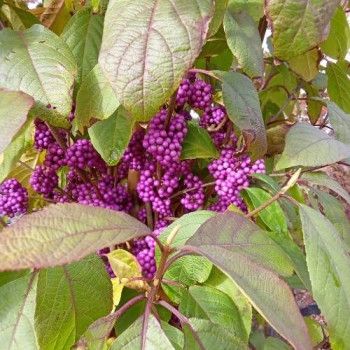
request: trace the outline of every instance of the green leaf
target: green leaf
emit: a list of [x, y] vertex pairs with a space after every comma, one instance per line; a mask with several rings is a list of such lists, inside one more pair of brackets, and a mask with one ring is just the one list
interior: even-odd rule
[[33, 141], [32, 140], [32, 122], [31, 117], [22, 127], [17, 134], [13, 137], [12, 141], [8, 147], [4, 150], [3, 155], [3, 160], [0, 164], [0, 182], [4, 181], [16, 164], [25, 150], [32, 145]]
[[112, 86], [120, 103], [139, 121], [147, 121], [156, 113], [161, 105], [165, 103], [179, 85], [184, 74], [193, 64], [200, 52], [208, 31], [210, 21], [214, 11], [214, 2], [210, 0], [195, 1], [179, 0], [175, 2], [168, 0], [163, 1], [153, 0], [149, 1], [139, 0], [132, 1], [126, 0], [110, 0], [106, 14], [104, 30], [99, 62], [101, 67]]
[[78, 69], [77, 82], [80, 87], [81, 83], [95, 66], [98, 61], [98, 57], [102, 39], [103, 25], [104, 17], [100, 14], [92, 14], [89, 9], [84, 9], [84, 10], [77, 12], [71, 19], [66, 26], [61, 36], [61, 37], [67, 44], [71, 50], [75, 58], [78, 65]]
[[120, 335], [117, 338], [109, 349], [112, 350], [133, 350], [137, 349], [162, 350], [175, 350], [172, 344], [166, 335], [166, 334], [159, 323], [153, 315], [149, 315], [148, 326], [145, 336], [146, 340], [145, 347], [141, 347], [142, 343], [142, 333], [143, 317], [138, 318], [129, 328]]
[[317, 75], [319, 70], [319, 63], [322, 57], [317, 49], [312, 50], [307, 52], [301, 55], [296, 56], [290, 59], [289, 58], [289, 63], [290, 69], [306, 81], [310, 81], [314, 79]]
[[248, 300], [240, 291], [235, 283], [222, 272], [214, 266], [209, 277], [205, 282], [205, 286], [206, 285], [213, 287], [219, 290], [229, 296], [235, 304], [237, 308], [245, 330], [246, 338], [242, 337], [243, 341], [247, 343], [249, 335], [251, 331], [252, 317], [252, 309], [251, 305]]
[[334, 12], [339, 4], [339, 0], [331, 0], [325, 1], [321, 0], [303, 1], [273, 0], [265, 0], [265, 13], [272, 29], [272, 40], [274, 47], [274, 55], [280, 59], [284, 60], [288, 60], [293, 57], [300, 55], [313, 48], [327, 37], [327, 27]]
[[[208, 260], [202, 257], [194, 256], [185, 256], [175, 261], [165, 273], [164, 278], [168, 280], [172, 280], [188, 286], [198, 283], [204, 283], [209, 276], [211, 271], [212, 265]], [[211, 211], [199, 211], [184, 215], [166, 228], [159, 237], [162, 242], [164, 243], [172, 230], [177, 226], [180, 225], [180, 229], [172, 242], [172, 247], [181, 247], [196, 231], [204, 222], [215, 215], [215, 213]], [[162, 288], [171, 300], [177, 303], [179, 303], [181, 299], [183, 288], [171, 285], [162, 284]], [[157, 246], [156, 251], [156, 259], [159, 263], [160, 255], [159, 249]]]
[[40, 19], [43, 25], [51, 30], [58, 35], [60, 35], [69, 20], [70, 20], [71, 16], [67, 8], [66, 3], [69, 1], [63, 0], [51, 0], [40, 17]]
[[272, 337], [268, 337], [265, 342], [264, 345], [264, 350], [291, 350], [291, 349], [286, 343], [281, 340], [277, 338]]
[[323, 42], [320, 46], [322, 50], [326, 55], [335, 59], [343, 59], [348, 52], [349, 43], [350, 37], [350, 33], [349, 26], [344, 9], [340, 6], [338, 6], [331, 20], [330, 31], [327, 40]]
[[49, 30], [39, 25], [35, 25], [30, 28], [23, 31], [17, 32], [8, 29], [0, 31], [0, 86], [12, 90], [21, 91], [33, 97], [36, 103], [33, 109], [33, 114], [55, 126], [68, 128], [69, 124], [67, 117], [70, 115], [72, 100], [70, 90], [73, 84], [76, 71], [76, 65], [75, 60], [68, 47], [62, 40]]
[[334, 102], [343, 110], [347, 113], [350, 113], [350, 81], [348, 77], [346, 72], [337, 64], [332, 63], [328, 61], [326, 71], [328, 79], [328, 88], [327, 90], [329, 94], [330, 100]]
[[[272, 243], [258, 227], [241, 215], [229, 211], [210, 219], [202, 225], [193, 237], [187, 241], [187, 245], [192, 250], [206, 257], [234, 281], [241, 291], [258, 311], [271, 325], [280, 334], [286, 339], [298, 350], [312, 349], [307, 330], [289, 287], [271, 270], [290, 273], [289, 262], [285, 261], [284, 255], [280, 253], [279, 248]], [[218, 233], [217, 227], [221, 227]]]
[[[312, 192], [316, 194], [319, 203], [321, 204], [323, 213], [327, 218], [334, 226], [340, 234], [344, 242], [347, 246], [350, 252], [350, 223], [348, 219], [342, 203], [333, 196], [329, 194], [319, 190], [311, 187]], [[314, 208], [317, 210], [318, 206]]]
[[0, 336], [1, 346], [3, 349], [14, 350], [20, 350], [24, 349], [33, 350], [39, 350], [36, 335], [34, 329], [34, 324], [35, 300], [37, 281], [37, 276], [35, 273], [31, 273], [10, 282], [0, 288], [0, 299], [1, 303], [0, 312]]
[[77, 94], [75, 117], [73, 124], [73, 130], [79, 130], [82, 134], [84, 131], [84, 127], [89, 127], [91, 118], [103, 120], [106, 119], [112, 115], [117, 110], [119, 103], [110, 84], [106, 78], [98, 65], [96, 65], [83, 82]]
[[224, 103], [229, 117], [234, 124], [240, 129], [250, 152], [253, 160], [259, 159], [266, 153], [267, 147], [267, 143], [265, 130], [258, 95], [256, 90], [251, 80], [247, 77], [239, 73], [231, 72], [220, 72], [216, 71], [215, 73], [220, 76], [223, 80], [222, 90]]
[[322, 342], [323, 338], [324, 340], [323, 329], [321, 325], [321, 324], [311, 318], [307, 317], [303, 319], [304, 320], [308, 328], [308, 332], [310, 336], [313, 346], [315, 346]]
[[345, 349], [350, 342], [350, 321], [348, 317], [350, 310], [350, 276], [348, 272], [350, 269], [350, 262], [348, 254], [341, 241], [339, 234], [331, 223], [322, 215], [318, 212], [304, 205], [300, 205], [300, 214], [303, 226], [304, 240], [305, 244], [307, 261], [313, 290], [313, 296], [322, 311], [328, 325], [327, 329], [330, 335], [331, 343], [333, 349]]
[[182, 332], [177, 328], [172, 326], [168, 323], [161, 321], [161, 325], [162, 329], [173, 346], [175, 350], [183, 350], [184, 344], [184, 336]]
[[231, 11], [236, 12], [244, 11], [248, 12], [255, 22], [258, 22], [264, 15], [264, 1], [262, 0], [229, 0], [228, 7]]
[[[182, 324], [184, 332], [185, 341], [183, 350], [206, 350], [219, 349], [242, 350], [246, 350], [248, 349], [247, 345], [242, 342], [239, 338], [225, 328], [217, 324], [215, 324], [209, 321], [196, 318], [192, 318], [189, 320], [191, 327], [184, 323]], [[193, 331], [197, 334], [194, 337]]]
[[214, 144], [208, 132], [195, 123], [191, 122], [187, 124], [188, 132], [184, 139], [182, 146], [182, 150], [181, 159], [187, 159], [210, 158], [219, 158], [219, 153]]
[[208, 33], [208, 37], [210, 37], [217, 33], [222, 23], [227, 5], [228, 1], [229, 0], [216, 0], [215, 3], [215, 9], [213, 17], [210, 23]]
[[21, 270], [17, 271], [5, 271], [0, 273], [0, 287], [4, 286], [6, 284], [24, 276], [25, 275], [29, 273], [29, 270]]
[[102, 260], [96, 255], [91, 255], [80, 261], [71, 264], [66, 266], [40, 270], [37, 291], [37, 305], [35, 315], [35, 326], [40, 348], [49, 350], [70, 348], [79, 338], [83, 334], [90, 324], [101, 317], [106, 316], [112, 309], [112, 287], [108, 273]]
[[317, 128], [307, 123], [298, 122], [291, 128], [286, 137], [286, 145], [284, 150], [276, 165], [276, 170], [280, 170], [286, 168], [296, 166], [321, 166], [331, 164], [350, 157], [350, 146], [334, 139]]
[[246, 343], [248, 338], [244, 326], [237, 308], [231, 298], [226, 294], [215, 288], [207, 286], [193, 286], [188, 289], [187, 293], [184, 293], [179, 306], [179, 311], [185, 316], [189, 318], [196, 317], [194, 318], [207, 319], [213, 323], [221, 325], [236, 336]]
[[18, 7], [11, 3], [6, 3], [2, 8], [1, 10], [6, 13], [6, 8], [11, 14], [11, 19], [9, 19], [14, 30], [18, 30], [28, 28], [35, 24], [40, 24], [40, 21], [32, 14], [28, 11], [22, 9]]
[[32, 107], [34, 105], [34, 101], [32, 97], [28, 95], [21, 92], [10, 91], [2, 89], [0, 89], [0, 120], [1, 124], [0, 135], [0, 154], [2, 153], [11, 142], [11, 141], [16, 134], [24, 124], [27, 119], [28, 112]]
[[329, 175], [323, 172], [309, 172], [305, 173], [301, 176], [301, 180], [305, 180], [306, 181], [320, 186], [324, 186], [330, 189], [336, 193], [340, 196], [350, 204], [350, 196], [346, 190], [336, 181], [329, 177]]
[[252, 18], [248, 13], [243, 11], [237, 12], [232, 12], [229, 7], [225, 12], [224, 23], [224, 28], [228, 45], [233, 54], [237, 59], [244, 72], [248, 74], [251, 77], [263, 76], [264, 68], [262, 44], [259, 32]]
[[124, 108], [121, 105], [116, 112], [106, 120], [103, 120], [96, 123], [88, 130], [90, 138], [94, 147], [109, 166], [113, 166], [117, 164], [123, 155], [125, 150], [128, 145], [132, 135], [132, 130], [134, 123]]
[[[285, 215], [283, 211], [277, 201], [275, 201], [266, 208], [259, 212], [258, 214], [266, 226], [271, 230], [282, 235], [286, 235], [287, 231], [287, 224]], [[256, 208], [268, 201], [273, 197], [262, 189], [250, 187], [244, 190], [248, 195], [253, 204], [254, 208]]]
[[60, 266], [80, 259], [105, 247], [122, 243], [135, 238], [149, 234], [150, 230], [142, 223], [125, 213], [97, 207], [92, 207], [79, 204], [66, 203], [53, 205], [46, 207], [41, 211], [25, 216], [17, 223], [3, 230], [0, 236], [0, 256], [1, 264], [0, 271], [7, 270]]

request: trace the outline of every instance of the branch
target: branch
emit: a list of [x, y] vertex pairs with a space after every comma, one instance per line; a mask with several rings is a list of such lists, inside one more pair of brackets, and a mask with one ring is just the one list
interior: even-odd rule
[[189, 72], [192, 73], [197, 73], [206, 75], [211, 77], [221, 82], [222, 82], [222, 79], [220, 78], [210, 71], [201, 69], [199, 69], [193, 68], [195, 69], [190, 69]]

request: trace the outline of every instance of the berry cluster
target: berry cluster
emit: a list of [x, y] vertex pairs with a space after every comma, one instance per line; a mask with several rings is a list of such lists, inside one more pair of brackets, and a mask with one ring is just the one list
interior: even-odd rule
[[27, 189], [23, 187], [16, 179], [10, 179], [3, 182], [0, 186], [0, 213], [1, 217], [5, 217], [12, 218], [19, 214], [23, 214], [27, 211], [28, 205], [28, 193]]

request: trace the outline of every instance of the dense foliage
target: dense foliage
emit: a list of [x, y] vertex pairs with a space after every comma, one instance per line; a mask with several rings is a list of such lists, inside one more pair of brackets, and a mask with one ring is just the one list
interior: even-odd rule
[[[98, 349], [124, 350], [237, 349], [350, 349], [350, 224], [346, 213], [350, 196], [340, 183], [330, 177], [333, 164], [350, 167], [350, 88], [348, 55], [350, 44], [347, 1], [251, 0], [90, 0], [85, 1], [49, 0], [27, 4], [18, 0], [0, 0], [0, 224], [0, 344], [3, 349], [29, 350]], [[303, 308], [299, 294], [313, 301], [310, 307]]]

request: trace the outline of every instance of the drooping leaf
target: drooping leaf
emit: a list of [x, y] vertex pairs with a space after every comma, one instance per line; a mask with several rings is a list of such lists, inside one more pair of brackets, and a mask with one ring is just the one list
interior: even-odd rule
[[[225, 328], [219, 325], [206, 320], [195, 318], [189, 319], [191, 327], [184, 323], [182, 324], [184, 332], [185, 341], [184, 342], [184, 350], [206, 350], [219, 349], [242, 350], [247, 350], [248, 348], [239, 338]], [[194, 336], [193, 331], [196, 332], [196, 336]]]
[[343, 8], [339, 5], [331, 19], [330, 30], [327, 40], [323, 42], [320, 46], [322, 50], [326, 55], [335, 59], [343, 59], [348, 52], [350, 37], [350, 31], [349, 26], [346, 15]]
[[120, 103], [139, 121], [146, 121], [157, 112], [159, 108], [172, 94], [179, 85], [184, 74], [193, 64], [206, 38], [210, 21], [214, 11], [214, 1], [209, 0], [195, 1], [180, 0], [175, 2], [168, 0], [161, 1], [155, 0], [150, 1], [142, 0], [133, 1], [125, 0], [110, 0], [107, 10], [99, 62], [101, 67], [112, 86]]
[[187, 123], [188, 132], [184, 139], [182, 146], [182, 150], [181, 159], [188, 159], [211, 158], [216, 158], [220, 155], [214, 144], [208, 132], [195, 123]]
[[47, 206], [41, 211], [25, 216], [20, 222], [3, 230], [0, 236], [0, 258], [2, 262], [0, 270], [11, 270], [27, 268], [39, 268], [63, 265], [80, 259], [87, 255], [114, 244], [119, 244], [137, 237], [146, 235], [151, 232], [147, 227], [127, 214], [107, 209], [70, 203]]
[[40, 18], [43, 25], [51, 30], [58, 35], [60, 35], [65, 27], [65, 26], [71, 17], [66, 5], [67, 1], [65, 0], [51, 0], [48, 5], [45, 9]]
[[305, 173], [301, 176], [301, 180], [305, 180], [306, 181], [320, 186], [324, 186], [330, 189], [335, 192], [350, 204], [350, 196], [344, 188], [336, 181], [329, 177], [329, 175], [323, 172], [318, 171], [320, 172], [311, 172]]
[[[202, 257], [194, 256], [184, 256], [173, 263], [165, 273], [164, 279], [176, 281], [184, 285], [189, 286], [198, 283], [204, 283], [209, 276], [211, 271], [212, 265], [208, 260]], [[166, 228], [159, 237], [162, 242], [165, 242], [172, 230], [178, 225], [181, 226], [172, 243], [172, 247], [181, 247], [196, 231], [204, 222], [215, 215], [215, 213], [210, 211], [199, 211], [184, 215]], [[163, 289], [170, 299], [178, 303], [180, 302], [183, 288], [172, 285], [162, 284]], [[158, 248], [156, 250], [156, 258], [158, 262], [160, 258], [160, 252]]]
[[20, 350], [24, 349], [33, 350], [39, 350], [39, 348], [34, 328], [35, 299], [37, 283], [37, 273], [30, 273], [32, 274], [27, 274], [6, 284], [0, 288], [0, 334], [1, 348], [9, 350]]
[[339, 65], [334, 63], [328, 62], [327, 65], [326, 71], [328, 79], [328, 88], [327, 90], [331, 101], [335, 102], [339, 107], [347, 113], [350, 113], [350, 80], [345, 72]]
[[185, 316], [189, 318], [196, 318], [209, 320], [213, 323], [218, 324], [224, 327], [244, 342], [247, 342], [248, 337], [245, 330], [241, 317], [236, 306], [230, 297], [226, 294], [215, 288], [206, 286], [192, 286], [184, 293], [179, 306], [179, 311]]
[[34, 101], [32, 97], [28, 95], [21, 92], [9, 91], [10, 90], [0, 89], [0, 119], [1, 123], [0, 134], [0, 153], [2, 153], [10, 143], [13, 138], [20, 129], [23, 126], [27, 119], [28, 112], [32, 107], [34, 105]]
[[332, 346], [333, 349], [345, 349], [350, 341], [350, 321], [347, 316], [350, 311], [350, 276], [348, 272], [350, 268], [350, 262], [348, 254], [334, 226], [322, 215], [319, 212], [304, 205], [300, 205], [300, 213], [302, 221], [307, 260], [313, 291], [313, 296], [321, 310], [326, 320]]
[[286, 168], [296, 166], [319, 166], [331, 164], [350, 157], [350, 146], [334, 139], [327, 134], [307, 123], [296, 123], [289, 131], [286, 137], [286, 146], [281, 156], [276, 165], [276, 170], [280, 170]]
[[307, 52], [289, 59], [289, 63], [290, 69], [306, 81], [310, 81], [315, 78], [318, 73], [319, 69], [318, 70], [319, 63], [322, 57], [316, 48], [312, 50]]
[[0, 182], [6, 179], [9, 174], [16, 164], [21, 157], [21, 156], [28, 147], [32, 145], [32, 137], [31, 133], [32, 129], [32, 118], [29, 118], [19, 131], [13, 138], [9, 146], [4, 150], [3, 155], [3, 160], [0, 164]]
[[40, 348], [49, 350], [70, 348], [93, 322], [101, 317], [106, 316], [112, 309], [112, 288], [109, 276], [104, 264], [100, 258], [96, 255], [91, 255], [82, 260], [63, 267], [57, 267], [49, 269], [44, 269], [40, 271], [37, 289], [37, 305], [35, 313], [35, 328]]
[[219, 29], [222, 23], [227, 5], [228, 1], [229, 0], [216, 0], [215, 3], [215, 9], [213, 17], [210, 23], [208, 33], [208, 37], [210, 37], [216, 34], [216, 33]]
[[290, 128], [290, 125], [284, 124], [280, 125], [278, 125], [268, 129], [266, 132], [267, 142], [267, 152], [266, 154], [268, 157], [276, 155], [282, 153], [285, 146], [285, 137]]
[[[271, 230], [282, 235], [286, 235], [287, 231], [287, 224], [285, 215], [283, 211], [277, 201], [275, 201], [270, 205], [258, 214], [266, 226]], [[271, 199], [271, 195], [259, 188], [250, 187], [245, 189], [247, 193], [253, 204], [254, 208], [258, 207], [266, 202]]]
[[[236, 284], [220, 270], [214, 266], [209, 277], [205, 282], [205, 286], [206, 285], [213, 287], [221, 291], [226, 294], [232, 299], [235, 304], [237, 308], [245, 330], [246, 335], [248, 338], [251, 331], [252, 321], [252, 309], [251, 305], [246, 297], [242, 293], [238, 288]], [[242, 338], [245, 342], [249, 339]]]
[[245, 11], [249, 13], [250, 15], [254, 20], [254, 22], [258, 22], [264, 15], [264, 1], [262, 0], [229, 0], [228, 5], [228, 7], [231, 11], [236, 12]]
[[0, 31], [0, 86], [12, 90], [21, 91], [33, 97], [36, 103], [33, 109], [33, 114], [38, 117], [43, 119], [58, 127], [69, 127], [67, 116], [70, 115], [72, 99], [70, 92], [76, 71], [76, 65], [75, 60], [67, 45], [58, 37], [49, 30], [42, 26], [35, 25], [30, 28], [23, 31], [17, 32], [8, 29]]
[[304, 53], [326, 39], [328, 32], [328, 27], [331, 18], [339, 3], [339, 0], [330, 0], [325, 2], [321, 0], [301, 1], [275, 0], [265, 0], [265, 12], [269, 21], [272, 31], [272, 40], [274, 47], [274, 55], [280, 59], [286, 60]]
[[[298, 350], [311, 349], [310, 339], [307, 334], [307, 330], [289, 287], [270, 270], [280, 269], [283, 265], [287, 268], [288, 264], [275, 246], [271, 244], [260, 229], [241, 215], [229, 211], [210, 219], [201, 226], [194, 236], [187, 241], [187, 245], [194, 251], [206, 257], [232, 279], [264, 318], [286, 339]], [[212, 234], [217, 231], [217, 227], [221, 228], [217, 235]]]
[[75, 115], [75, 118], [73, 122], [73, 130], [78, 130], [83, 133], [85, 127], [89, 127], [91, 118], [104, 120], [112, 115], [117, 110], [119, 103], [110, 84], [97, 64], [87, 76], [80, 88], [77, 95]]
[[90, 9], [84, 9], [84, 10], [77, 12], [71, 19], [65, 27], [61, 37], [67, 44], [71, 50], [78, 64], [78, 69], [77, 82], [80, 87], [81, 82], [82, 82], [96, 65], [98, 61], [98, 57], [102, 39], [103, 25], [104, 17], [100, 14], [92, 14]]
[[146, 340], [145, 347], [142, 347], [142, 329], [143, 317], [138, 318], [137, 320], [114, 341], [109, 350], [127, 350], [144, 349], [171, 350], [175, 350], [175, 349], [166, 334], [163, 330], [160, 324], [153, 315], [149, 315], [148, 327], [144, 336]]
[[121, 105], [116, 112], [106, 120], [103, 120], [96, 123], [88, 130], [91, 141], [94, 147], [109, 166], [113, 166], [117, 164], [121, 158], [125, 150], [128, 145], [132, 135], [132, 130], [134, 123], [132, 119], [128, 114], [124, 108]]
[[229, 117], [232, 121], [241, 131], [245, 140], [248, 150], [251, 154], [253, 160], [259, 159], [266, 153], [267, 147], [267, 143], [264, 125], [257, 91], [249, 78], [239, 73], [231, 72], [221, 72], [215, 71], [223, 80], [222, 90], [224, 103]]
[[264, 67], [262, 45], [261, 39], [257, 27], [249, 13], [243, 11], [237, 12], [232, 12], [229, 7], [225, 13], [224, 22], [224, 26], [227, 42], [230, 49], [245, 73], [246, 73], [251, 77], [255, 77], [262, 76], [264, 72]]

